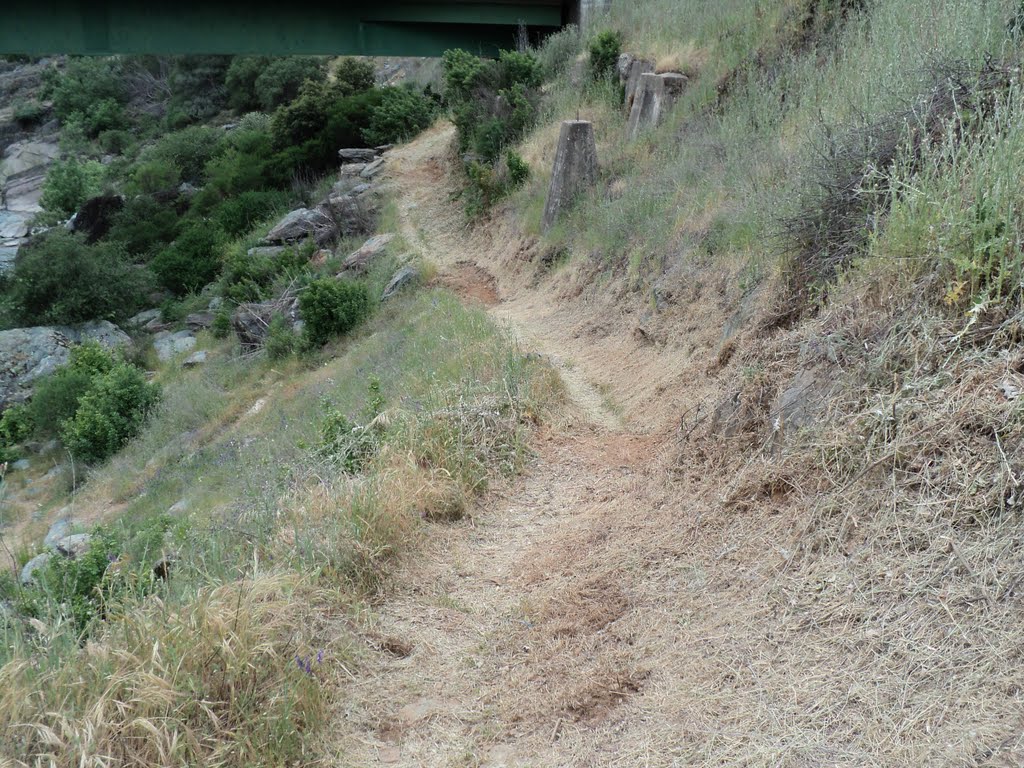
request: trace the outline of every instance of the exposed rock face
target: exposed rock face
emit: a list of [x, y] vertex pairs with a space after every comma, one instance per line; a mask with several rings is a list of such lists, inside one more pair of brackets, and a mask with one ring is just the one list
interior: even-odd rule
[[183, 361], [182, 366], [186, 368], [190, 368], [197, 367], [206, 363], [208, 355], [207, 350], [200, 350], [195, 352], [194, 352], [187, 358]]
[[359, 174], [362, 179], [372, 179], [382, 171], [385, 162], [383, 158], [379, 158], [366, 165]]
[[78, 557], [88, 549], [92, 536], [87, 533], [71, 534], [63, 538], [57, 542], [56, 547], [57, 552], [66, 557], [73, 559]]
[[361, 163], [370, 163], [376, 158], [377, 153], [374, 149], [358, 148], [347, 148], [338, 150], [339, 159], [342, 164]]
[[686, 76], [676, 73], [656, 74], [648, 73], [640, 75], [629, 114], [628, 131], [629, 138], [635, 138], [643, 129], [657, 125], [671, 110], [684, 90], [688, 81]]
[[214, 318], [213, 311], [200, 312], [192, 313], [187, 316], [185, 322], [188, 328], [193, 331], [196, 331], [208, 328], [212, 326]]
[[194, 348], [196, 340], [191, 331], [183, 330], [174, 333], [163, 331], [155, 335], [153, 345], [158, 358], [162, 362], [168, 361], [176, 356]]
[[28, 561], [22, 569], [20, 575], [20, 581], [23, 586], [28, 586], [34, 583], [38, 572], [45, 568], [54, 555], [53, 553], [48, 551], [40, 554]]
[[271, 320], [278, 315], [284, 317], [296, 335], [301, 332], [302, 324], [299, 312], [299, 304], [297, 294], [293, 291], [288, 291], [282, 296], [270, 301], [239, 304], [232, 317], [232, 324], [243, 349], [250, 351], [262, 347], [268, 332]]
[[312, 237], [318, 246], [322, 246], [338, 237], [338, 229], [334, 221], [326, 211], [319, 207], [314, 209], [300, 208], [289, 213], [276, 225], [270, 231], [265, 238], [268, 243], [277, 244], [287, 244], [297, 242]]
[[595, 183], [598, 168], [595, 139], [592, 125], [589, 121], [571, 120], [562, 123], [542, 225], [544, 231], [548, 231], [561, 214], [570, 207], [579, 193]]
[[103, 237], [108, 233], [113, 223], [113, 218], [124, 206], [124, 198], [119, 195], [100, 195], [87, 200], [75, 214], [71, 224], [71, 231], [84, 234], [87, 243], [91, 244]]
[[44, 539], [43, 544], [47, 549], [54, 549], [61, 540], [66, 538], [72, 534], [73, 524], [70, 518], [62, 518], [53, 523]]
[[92, 339], [108, 349], [130, 345], [131, 339], [116, 326], [107, 321], [98, 321], [72, 327], [48, 326], [14, 329], [0, 332], [0, 410], [14, 403], [21, 402], [29, 397], [33, 383], [40, 377], [49, 374], [68, 361], [71, 347]]
[[321, 205], [329, 210], [341, 233], [346, 236], [364, 235], [372, 231], [376, 220], [376, 207], [371, 199], [365, 193], [365, 189], [358, 192], [355, 190], [368, 185], [358, 185], [353, 191], [339, 195], [332, 195]]
[[399, 270], [394, 274], [382, 293], [381, 302], [386, 301], [395, 295], [406, 286], [418, 278], [419, 272], [416, 268], [407, 266]]
[[371, 261], [384, 252], [389, 243], [394, 239], [395, 235], [391, 233], [384, 233], [370, 238], [358, 249], [349, 255], [342, 264], [342, 270], [360, 272], [365, 271]]

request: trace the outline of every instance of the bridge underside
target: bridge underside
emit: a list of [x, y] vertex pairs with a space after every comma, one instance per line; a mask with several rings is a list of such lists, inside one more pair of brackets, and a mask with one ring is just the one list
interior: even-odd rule
[[256, 0], [34, 0], [4, 0], [4, 20], [0, 25], [0, 53], [47, 54], [216, 54], [320, 54], [390, 56], [436, 56], [450, 48], [463, 48], [484, 55], [494, 55], [497, 50], [514, 48], [522, 28], [536, 39], [577, 18], [579, 0], [366, 0], [361, 3], [335, 2], [262, 4]]

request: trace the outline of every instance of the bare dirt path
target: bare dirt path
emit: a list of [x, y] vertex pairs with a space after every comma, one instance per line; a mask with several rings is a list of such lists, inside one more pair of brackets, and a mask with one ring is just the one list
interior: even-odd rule
[[613, 625], [629, 610], [628, 581], [611, 563], [588, 570], [576, 566], [599, 550], [592, 538], [610, 532], [602, 519], [632, 507], [643, 513], [654, 457], [663, 438], [630, 432], [611, 399], [592, 380], [581, 351], [528, 291], [516, 293], [513, 279], [504, 281], [500, 261], [487, 259], [496, 247], [484, 230], [466, 230], [461, 211], [448, 197], [443, 164], [453, 136], [446, 125], [395, 152], [389, 163], [397, 197], [399, 230], [410, 247], [439, 267], [438, 279], [469, 301], [480, 302], [519, 339], [524, 351], [546, 355], [564, 379], [574, 415], [567, 424], [546, 428], [538, 438], [536, 459], [521, 479], [488, 495], [465, 524], [432, 527], [424, 550], [402, 568], [395, 592], [372, 618], [371, 641], [379, 646], [368, 674], [361, 676], [338, 711], [340, 739], [336, 761], [342, 765], [469, 766], [578, 764], [581, 740], [638, 690], [646, 674], [627, 638], [619, 637]]

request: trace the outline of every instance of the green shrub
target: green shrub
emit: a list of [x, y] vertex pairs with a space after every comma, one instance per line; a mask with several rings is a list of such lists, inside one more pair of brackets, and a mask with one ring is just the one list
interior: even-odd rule
[[496, 202], [504, 196], [506, 191], [495, 168], [489, 164], [477, 162], [472, 162], [466, 168], [468, 184], [464, 192], [465, 203], [464, 208], [468, 217], [474, 219], [483, 215]]
[[301, 87], [306, 81], [321, 82], [325, 81], [325, 70], [323, 61], [315, 57], [291, 56], [272, 59], [254, 81], [254, 94], [259, 106], [265, 111], [270, 112], [278, 107], [295, 99], [298, 95]]
[[264, 56], [236, 56], [232, 61], [225, 75], [225, 85], [229, 106], [237, 112], [241, 113], [259, 109], [260, 103], [256, 93], [256, 81], [271, 61], [270, 57]]
[[211, 328], [211, 332], [214, 337], [218, 339], [226, 339], [230, 334], [232, 329], [230, 312], [226, 308], [222, 307], [215, 312]]
[[600, 32], [591, 39], [588, 47], [590, 58], [591, 76], [596, 81], [609, 79], [613, 76], [621, 50], [622, 38], [617, 31], [605, 30]]
[[97, 319], [120, 320], [138, 311], [141, 300], [152, 284], [148, 272], [131, 265], [123, 248], [115, 243], [101, 242], [89, 247], [81, 237], [56, 228], [19, 252], [8, 291], [15, 319], [23, 325], [68, 324]]
[[224, 201], [216, 210], [214, 217], [220, 227], [230, 236], [235, 237], [245, 234], [271, 214], [287, 205], [291, 197], [287, 192], [272, 190], [248, 190]]
[[455, 105], [471, 101], [476, 90], [485, 84], [493, 72], [489, 62], [467, 51], [460, 49], [451, 49], [443, 53], [443, 66], [445, 90], [445, 96], [449, 103]]
[[80, 162], [74, 159], [55, 162], [48, 171], [43, 186], [40, 203], [44, 210], [68, 217], [75, 212], [85, 200], [96, 195], [101, 191], [104, 172], [103, 166], [93, 161]]
[[34, 419], [30, 408], [24, 404], [17, 404], [9, 407], [0, 415], [0, 463], [9, 461], [16, 457], [14, 447], [31, 437], [35, 429]]
[[510, 184], [514, 187], [521, 185], [527, 181], [530, 175], [530, 170], [529, 166], [523, 158], [516, 151], [510, 150], [506, 153], [505, 159], [509, 175]]
[[305, 325], [304, 332], [307, 340], [311, 345], [320, 346], [335, 337], [346, 334], [358, 326], [369, 315], [371, 306], [369, 293], [365, 285], [359, 282], [330, 278], [312, 281], [300, 295], [300, 313]]
[[368, 401], [364, 413], [364, 424], [358, 424], [349, 419], [342, 411], [325, 404], [325, 414], [320, 429], [320, 441], [317, 452], [323, 458], [337, 463], [346, 474], [356, 474], [363, 470], [369, 461], [379, 452], [385, 433], [376, 418], [383, 410], [385, 402], [381, 393], [379, 380], [372, 378], [368, 385]]
[[127, 126], [128, 122], [123, 105], [117, 100], [113, 98], [106, 98], [92, 105], [89, 110], [82, 114], [80, 119], [83, 130], [88, 137], [96, 137], [103, 132], [114, 130], [122, 130]]
[[221, 292], [228, 300], [238, 303], [261, 301], [267, 299], [273, 291], [273, 287], [280, 277], [296, 277], [307, 268], [310, 253], [309, 246], [296, 248], [291, 248], [276, 256], [263, 255], [258, 253], [250, 256], [243, 247], [235, 247], [229, 250], [221, 277]]
[[181, 182], [180, 172], [176, 165], [168, 159], [156, 158], [136, 164], [130, 171], [130, 178], [132, 190], [135, 194], [148, 195], [163, 192], [177, 188]]
[[532, 52], [501, 51], [497, 64], [497, 72], [499, 84], [499, 89], [506, 89], [517, 85], [521, 85], [526, 88], [539, 88], [542, 83], [543, 75], [541, 63]]
[[151, 263], [151, 267], [162, 285], [176, 294], [181, 296], [198, 290], [215, 279], [221, 267], [221, 251], [224, 240], [223, 233], [210, 222], [191, 221], [172, 244], [160, 252]]
[[119, 363], [109, 371], [98, 376], [91, 387], [82, 397], [74, 417], [62, 423], [60, 432], [62, 441], [75, 457], [88, 462], [99, 462], [112, 455], [138, 434], [150, 413], [159, 401], [160, 393], [158, 385], [147, 382], [144, 372], [126, 363]]
[[553, 79], [566, 70], [579, 53], [581, 46], [581, 38], [579, 28], [574, 25], [568, 25], [561, 30], [547, 37], [538, 52], [538, 58], [546, 78]]
[[193, 126], [164, 135], [154, 146], [148, 148], [143, 154], [142, 160], [151, 161], [161, 161], [172, 165], [177, 169], [180, 180], [200, 185], [205, 179], [205, 170], [208, 163], [225, 149], [225, 140], [223, 131], [209, 126]]
[[115, 58], [74, 57], [68, 59], [63, 70], [52, 69], [47, 71], [45, 92], [53, 102], [54, 113], [62, 123], [76, 123], [89, 139], [104, 130], [124, 128], [125, 122], [123, 107], [127, 100], [121, 63]]
[[280, 315], [275, 315], [269, 324], [264, 347], [268, 356], [272, 360], [279, 360], [291, 356], [296, 350], [298, 346], [298, 340], [287, 319]]
[[115, 367], [117, 361], [111, 353], [93, 341], [71, 349], [69, 362], [50, 375], [43, 378], [36, 384], [29, 406], [31, 420], [37, 434], [46, 437], [57, 436], [62, 423], [73, 417], [83, 396], [91, 389], [95, 380]]
[[372, 110], [368, 126], [362, 131], [366, 142], [372, 145], [382, 145], [407, 141], [429, 126], [434, 117], [434, 102], [426, 96], [409, 89], [392, 87], [382, 89], [381, 103]]
[[189, 124], [210, 118], [227, 105], [227, 90], [224, 85], [227, 71], [231, 63], [231, 57], [220, 55], [187, 55], [175, 57], [168, 80], [170, 96], [166, 121], [171, 128], [180, 128]]
[[111, 228], [107, 235], [107, 241], [120, 243], [131, 256], [143, 259], [147, 258], [158, 249], [174, 240], [177, 235], [179, 224], [179, 217], [174, 208], [159, 202], [149, 195], [143, 195], [129, 199], [122, 210], [114, 216]]
[[272, 137], [268, 129], [252, 128], [240, 128], [229, 134], [227, 148], [224, 153], [210, 161], [206, 167], [207, 185], [193, 200], [193, 209], [202, 212], [211, 212], [224, 198], [251, 190], [282, 188], [288, 185], [291, 177], [289, 169], [285, 169], [275, 154]]
[[100, 148], [105, 152], [118, 155], [125, 153], [134, 143], [134, 136], [130, 131], [122, 129], [110, 129], [102, 131], [98, 136], [97, 139]]
[[335, 65], [333, 82], [338, 94], [344, 97], [355, 95], [373, 89], [375, 84], [375, 74], [373, 65], [369, 60], [347, 57], [342, 59]]

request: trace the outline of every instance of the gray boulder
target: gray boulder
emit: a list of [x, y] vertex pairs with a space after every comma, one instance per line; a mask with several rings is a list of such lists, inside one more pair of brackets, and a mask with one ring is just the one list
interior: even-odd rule
[[55, 549], [58, 543], [72, 534], [73, 526], [73, 521], [69, 518], [65, 517], [56, 521], [51, 525], [49, 530], [44, 539], [43, 544], [46, 549]]
[[196, 331], [208, 328], [212, 326], [214, 319], [214, 313], [209, 311], [190, 313], [186, 318], [185, 322], [187, 327], [192, 330]]
[[107, 321], [98, 321], [73, 327], [63, 326], [44, 326], [15, 329], [0, 332], [0, 409], [28, 398], [34, 383], [37, 379], [53, 372], [68, 361], [71, 347], [92, 339], [108, 349], [129, 346], [132, 340], [116, 326]]
[[153, 309], [145, 310], [136, 314], [129, 319], [126, 324], [131, 327], [144, 327], [152, 321], [162, 319], [162, 312], [158, 307]]
[[376, 221], [376, 205], [367, 195], [354, 191], [341, 195], [333, 195], [328, 198], [324, 205], [336, 223], [341, 234], [345, 236], [352, 236], [365, 235], [372, 231]]
[[262, 347], [268, 332], [271, 320], [276, 316], [281, 316], [286, 320], [294, 333], [298, 335], [302, 329], [298, 298], [295, 291], [289, 290], [279, 297], [270, 301], [246, 303], [239, 305], [232, 316], [232, 325], [244, 351], [252, 351]]
[[194, 352], [187, 358], [183, 361], [182, 366], [186, 368], [190, 368], [197, 367], [206, 363], [208, 355], [207, 350], [199, 350]]
[[300, 208], [289, 213], [272, 228], [265, 238], [268, 243], [275, 244], [287, 244], [296, 242], [312, 237], [319, 247], [337, 238], [338, 230], [334, 221], [328, 213], [320, 208], [309, 209], [305, 208]]
[[385, 162], [384, 158], [379, 158], [365, 166], [359, 174], [362, 179], [371, 179], [378, 175], [383, 170], [384, 162]]
[[28, 586], [34, 583], [38, 572], [45, 568], [53, 556], [53, 552], [44, 552], [34, 557], [27, 562], [20, 572], [20, 581], [23, 586]]
[[407, 266], [397, 271], [392, 277], [382, 293], [381, 302], [386, 301], [391, 298], [406, 286], [416, 280], [419, 276], [419, 271], [413, 267]]
[[154, 338], [154, 349], [160, 361], [166, 362], [178, 355], [191, 350], [196, 346], [196, 339], [190, 330], [183, 330], [173, 333], [166, 331], [160, 331]]
[[384, 252], [389, 244], [396, 236], [392, 233], [384, 233], [369, 238], [362, 246], [347, 257], [342, 264], [342, 271], [355, 271], [360, 272], [365, 271], [371, 261]]
[[74, 559], [85, 553], [89, 546], [92, 537], [89, 533], [70, 534], [56, 543], [56, 551], [63, 556]]
[[291, 249], [289, 246], [257, 246], [248, 249], [247, 254], [250, 257], [263, 257], [274, 258]]

